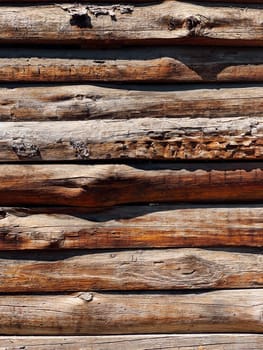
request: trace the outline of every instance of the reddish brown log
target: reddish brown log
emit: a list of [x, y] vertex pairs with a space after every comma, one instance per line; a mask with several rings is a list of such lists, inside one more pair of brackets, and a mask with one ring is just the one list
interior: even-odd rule
[[30, 253], [0, 253], [0, 293], [25, 293], [81, 291], [85, 290], [106, 291], [166, 290], [220, 289], [249, 288], [258, 288], [263, 287], [263, 259], [261, 254], [256, 251], [247, 252], [242, 249], [238, 252], [184, 248], [182, 249], [144, 250], [115, 251], [95, 253], [91, 252], [87, 254], [81, 250], [76, 253], [68, 252]]
[[[103, 50], [62, 50], [20, 49], [0, 49], [0, 81], [9, 82], [77, 82], [97, 81], [136, 82], [148, 81], [155, 82], [247, 82], [263, 82], [263, 54], [261, 48], [229, 48], [203, 47], [198, 50], [191, 46], [183, 47], [177, 47], [133, 48]], [[57, 97], [65, 91], [65, 102], [69, 102], [66, 96], [71, 96], [78, 87], [71, 89], [56, 87]], [[141, 104], [148, 95], [145, 91], [139, 98]], [[85, 91], [84, 86], [78, 95], [82, 96]], [[44, 95], [47, 97], [48, 91], [52, 92], [52, 88], [48, 88]], [[97, 97], [103, 93], [103, 89], [99, 89]], [[33, 95], [37, 97], [38, 88]], [[192, 91], [193, 99], [196, 91]], [[31, 89], [26, 89], [29, 94]], [[200, 99], [204, 101], [201, 94]], [[92, 94], [91, 87], [89, 93]]]
[[224, 206], [177, 206], [173, 205], [135, 206], [118, 207], [95, 213], [88, 213], [92, 208], [26, 208], [1, 208], [0, 215], [0, 250], [39, 249], [90, 249], [123, 248], [166, 247], [200, 247], [237, 246], [258, 247], [263, 246], [263, 207], [253, 205], [245, 206], [228, 206], [224, 203]]
[[59, 205], [93, 207], [103, 207], [126, 203], [171, 202], [234, 202], [247, 201], [254, 202], [261, 201], [263, 197], [263, 176], [262, 163], [230, 163], [156, 164], [152, 165], [142, 164], [132, 166], [124, 165], [33, 165], [0, 165], [0, 205], [5, 206], [38, 205], [42, 206], [53, 205]]

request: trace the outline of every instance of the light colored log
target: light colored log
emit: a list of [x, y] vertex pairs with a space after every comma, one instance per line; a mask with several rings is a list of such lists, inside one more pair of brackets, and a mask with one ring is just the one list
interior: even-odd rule
[[85, 349], [90, 350], [152, 350], [159, 349], [190, 350], [262, 350], [263, 344], [263, 335], [257, 334], [243, 334], [238, 334], [174, 334], [131, 335], [115, 336], [35, 336], [31, 337], [23, 336], [0, 336], [0, 350], [30, 350], [36, 348], [39, 350], [52, 350], [62, 348], [65, 350], [81, 350]]
[[263, 294], [261, 290], [238, 289], [240, 290], [227, 290], [210, 292], [181, 294], [182, 293], [134, 293], [130, 294], [81, 292], [73, 295], [6, 295], [0, 297], [0, 311], [1, 317], [0, 334], [5, 335], [98, 335], [146, 333], [191, 333], [200, 332], [209, 333], [222, 332], [261, 333], [263, 325], [262, 315], [263, 307]]
[[238, 252], [218, 250], [208, 250], [193, 248], [182, 248], [180, 249], [146, 250], [138, 251], [134, 250], [126, 251], [115, 250], [108, 252], [95, 253], [91, 252], [87, 254], [82, 250], [76, 253], [66, 252], [35, 253], [31, 252], [25, 253], [0, 253], [0, 293], [31, 293], [81, 291], [85, 290], [100, 291], [125, 291], [148, 290], [177, 290], [212, 289], [257, 288], [263, 287], [263, 255], [255, 251], [247, 252], [242, 249]]
[[70, 209], [66, 208], [0, 208], [0, 250], [41, 249], [94, 249], [117, 248], [174, 247], [203, 247], [232, 246], [263, 247], [263, 211], [262, 207], [250, 204], [249, 206], [231, 206], [224, 204], [224, 206], [177, 206], [173, 205], [135, 206], [118, 207], [95, 213], [87, 213], [91, 209], [83, 208]]
[[263, 31], [261, 23], [263, 22], [263, 12], [260, 4], [255, 8], [248, 5], [243, 7], [222, 5], [213, 6], [175, 1], [166, 1], [162, 3], [141, 6], [119, 5], [82, 5], [70, 4], [34, 6], [2, 6], [0, 16], [0, 43], [46, 44], [79, 45], [84, 46], [99, 45], [136, 45], [169, 44], [184, 43], [226, 45], [235, 45], [240, 46], [244, 45], [263, 46]]
[[[247, 82], [263, 82], [263, 54], [261, 48], [247, 48], [211, 47], [203, 47], [198, 50], [191, 46], [185, 47], [158, 47], [132, 48], [104, 50], [87, 50], [45, 49], [0, 49], [0, 82], [79, 82], [92, 81], [141, 82], [145, 81], [158, 82]], [[57, 88], [58, 95], [63, 89]], [[82, 97], [83, 91], [78, 93]], [[70, 96], [72, 92], [66, 92]], [[99, 95], [103, 92], [101, 88]]]
[[[239, 124], [240, 117], [263, 117], [263, 86], [249, 87], [211, 88], [205, 89], [201, 86], [176, 86], [170, 91], [171, 87], [156, 86], [154, 91], [150, 90], [138, 90], [106, 88], [94, 86], [73, 85], [69, 86], [13, 88], [0, 88], [0, 121], [17, 121], [78, 120], [103, 119], [108, 118], [112, 119], [149, 118], [160, 118], [164, 117], [175, 118], [207, 118], [223, 118], [236, 118]], [[202, 120], [192, 120], [193, 126]], [[179, 120], [175, 119], [179, 128]], [[215, 124], [221, 122], [214, 120]]]
[[37, 205], [41, 206], [58, 205], [93, 207], [103, 207], [126, 203], [175, 202], [223, 202], [248, 201], [253, 202], [262, 201], [263, 195], [263, 172], [261, 163], [212, 163], [172, 164], [140, 164], [132, 166], [116, 164], [90, 165], [57, 165], [53, 164], [45, 165], [0, 165], [0, 206], [6, 206]]
[[17, 161], [44, 161], [102, 159], [139, 159], [172, 160], [176, 159], [209, 160], [222, 159], [226, 160], [241, 159], [249, 160], [263, 159], [263, 122], [261, 117], [197, 118], [186, 117], [182, 118], [145, 118], [113, 120], [109, 119], [84, 121], [22, 122], [6, 122], [1, 124], [0, 133], [0, 162]]

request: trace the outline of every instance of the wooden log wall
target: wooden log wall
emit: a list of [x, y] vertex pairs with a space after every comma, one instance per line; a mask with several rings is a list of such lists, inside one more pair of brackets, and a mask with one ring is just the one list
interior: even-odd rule
[[176, 0], [152, 1], [145, 0], [72, 2], [45, 0], [0, 0], [0, 318], [0, 349], [79, 350], [146, 350], [153, 349], [202, 350], [263, 350], [263, 27], [263, 0], [182, 1]]

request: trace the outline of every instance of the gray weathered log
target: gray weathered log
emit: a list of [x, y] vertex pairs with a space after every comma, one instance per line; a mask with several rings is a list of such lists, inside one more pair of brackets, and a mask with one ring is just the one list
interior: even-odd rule
[[[114, 119], [147, 118], [147, 117], [156, 118], [167, 117], [172, 118], [235, 118], [239, 123], [239, 117], [263, 117], [263, 86], [243, 86], [219, 88], [215, 86], [208, 88], [199, 85], [181, 86], [172, 86], [166, 87], [157, 85], [153, 88], [144, 87], [145, 90], [132, 89], [128, 86], [121, 88], [107, 88], [89, 85], [73, 85], [69, 86], [12, 88], [0, 88], [0, 121], [19, 121], [78, 120], [103, 119], [107, 118]], [[192, 125], [202, 121], [193, 119]], [[177, 119], [178, 126], [180, 125]]]
[[125, 82], [132, 81], [139, 82], [143, 81], [160, 82], [227, 82], [232, 81], [236, 82], [263, 81], [263, 54], [261, 48], [252, 48], [248, 49], [238, 47], [234, 48], [226, 47], [203, 47], [198, 50], [194, 47], [181, 47], [158, 47], [132, 48], [104, 50], [70, 50], [62, 49], [58, 50], [52, 49], [0, 49], [0, 82], [64, 82], [107, 81]]
[[64, 44], [87, 46], [96, 45], [133, 45], [138, 44], [142, 45], [182, 43], [228, 45], [235, 45], [240, 46], [244, 45], [263, 46], [263, 29], [261, 24], [263, 20], [262, 5], [254, 6], [247, 5], [242, 7], [238, 6], [221, 5], [195, 4], [177, 1], [166, 1], [162, 3], [138, 6], [122, 5], [82, 5], [70, 4], [34, 6], [2, 6], [0, 14], [0, 43], [47, 44]]
[[190, 293], [186, 294], [178, 293], [142, 293], [123, 294], [117, 293], [100, 293], [82, 292], [71, 295], [10, 295], [0, 296], [0, 312], [1, 316], [0, 335], [98, 335], [146, 333], [197, 333], [202, 332], [206, 333], [225, 332], [262, 333], [263, 323], [262, 317], [263, 307], [263, 294], [261, 289], [240, 289], [238, 290], [227, 290], [199, 293]]
[[153, 159], [157, 160], [192, 159], [198, 160], [223, 159], [243, 159], [248, 160], [263, 159], [263, 122], [261, 117], [193, 118], [189, 117], [181, 118], [154, 118], [146, 117], [144, 118], [111, 120], [110, 119], [83, 121], [23, 122], [8, 122], [2, 123], [0, 131], [0, 161], [44, 161], [102, 159]]
[[53, 164], [45, 165], [0, 165], [0, 206], [6, 206], [37, 205], [41, 206], [58, 205], [92, 207], [103, 207], [129, 203], [168, 202], [233, 202], [248, 201], [253, 202], [262, 201], [263, 195], [263, 174], [262, 163], [258, 162], [250, 163], [212, 163], [208, 163], [176, 164], [172, 163], [160, 164], [138, 164], [133, 166], [112, 164], [104, 165], [57, 165]]
[[90, 249], [123, 248], [168, 247], [203, 247], [232, 246], [263, 247], [263, 207], [254, 205], [232, 206], [224, 204], [224, 206], [205, 206], [195, 205], [182, 206], [176, 205], [133, 206], [119, 207], [95, 213], [88, 213], [91, 209], [83, 208], [65, 208], [61, 207], [39, 208], [0, 208], [0, 250], [42, 249]]
[[86, 254], [85, 251], [57, 253], [52, 252], [20, 253], [0, 252], [0, 293], [31, 293], [81, 291], [85, 290], [96, 291], [125, 291], [148, 290], [176, 290], [253, 288], [263, 287], [263, 255], [255, 250], [248, 252], [242, 249], [237, 252], [220, 250], [208, 250], [193, 248], [180, 248], [182, 249], [142, 250], [135, 250], [123, 251], [113, 250], [108, 252], [90, 253]]
[[186, 335], [178, 334], [127, 335], [113, 336], [35, 336], [31, 337], [23, 336], [0, 336], [0, 348], [6, 350], [31, 350], [35, 348], [38, 350], [52, 350], [60, 348], [64, 350], [81, 350], [85, 349], [90, 350], [153, 350], [159, 349], [194, 350], [262, 350], [263, 344], [263, 335], [257, 334], [240, 334], [190, 334]]

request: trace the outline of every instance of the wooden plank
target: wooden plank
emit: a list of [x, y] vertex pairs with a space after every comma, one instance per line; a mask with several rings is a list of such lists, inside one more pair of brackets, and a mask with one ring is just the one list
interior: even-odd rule
[[162, 87], [158, 85], [153, 89], [145, 87], [145, 90], [139, 90], [126, 88], [107, 88], [89, 85], [74, 85], [70, 86], [11, 88], [0, 88], [0, 121], [36, 121], [83, 120], [102, 119], [158, 118], [166, 117], [173, 118], [206, 118], [235, 118], [239, 121], [241, 117], [262, 117], [263, 111], [263, 86], [257, 86], [252, 87], [246, 86], [222, 88], [214, 87], [206, 89], [199, 85]]
[[99, 165], [57, 165], [53, 164], [45, 165], [0, 165], [0, 205], [5, 206], [37, 205], [41, 206], [58, 205], [92, 207], [103, 207], [129, 203], [168, 202], [172, 201], [177, 202], [234, 202], [247, 201], [254, 202], [263, 200], [263, 176], [262, 163], [220, 163], [168, 164], [139, 164], [134, 166], [109, 164]]
[[232, 246], [263, 247], [263, 210], [261, 206], [251, 205], [233, 207], [224, 203], [224, 206], [209, 206], [192, 205], [184, 206], [176, 205], [132, 206], [117, 207], [96, 213], [87, 213], [91, 210], [87, 208], [40, 208], [0, 208], [0, 250], [39, 249], [90, 249], [123, 248], [168, 247], [205, 247]]
[[117, 336], [35, 336], [31, 337], [23, 336], [0, 336], [0, 345], [1, 349], [10, 350], [30, 350], [35, 347], [39, 350], [54, 350], [54, 348], [62, 348], [65, 350], [83, 350], [83, 348], [90, 350], [149, 350], [170, 348], [178, 350], [224, 350], [228, 349], [235, 350], [262, 350], [263, 342], [263, 335], [257, 334], [190, 334], [186, 335], [178, 334], [127, 335]]
[[[203, 47], [198, 50], [191, 46], [185, 47], [176, 47], [158, 47], [132, 48], [104, 50], [93, 50], [41, 49], [22, 49], [16, 48], [0, 49], [0, 81], [5, 82], [79, 82], [94, 81], [139, 82], [143, 81], [160, 82], [227, 82], [231, 81], [238, 82], [263, 82], [263, 54], [261, 48], [247, 48], [215, 47]], [[59, 88], [57, 92], [64, 91]]]
[[187, 294], [177, 293], [134, 293], [130, 294], [81, 292], [71, 295], [24, 295], [0, 296], [0, 310], [1, 316], [0, 335], [100, 335], [146, 333], [181, 333], [202, 332], [209, 333], [222, 332], [261, 333], [263, 325], [262, 315], [263, 303], [263, 294], [261, 290], [239, 289]]
[[23, 122], [8, 122], [2, 123], [0, 131], [0, 162], [17, 161], [37, 161], [80, 160], [130, 159], [179, 160], [213, 160], [217, 159], [231, 160], [235, 159], [246, 160], [263, 160], [263, 124], [262, 117], [193, 118], [189, 117], [181, 118], [146, 118], [121, 119], [117, 120], [108, 119], [83, 121]]
[[242, 249], [237, 252], [220, 250], [209, 250], [193, 248], [180, 248], [182, 249], [143, 250], [113, 251], [96, 253], [91, 252], [87, 254], [85, 251], [57, 253], [51, 252], [19, 252], [0, 252], [0, 293], [31, 293], [81, 291], [85, 290], [96, 291], [125, 291], [148, 290], [174, 290], [254, 288], [263, 287], [263, 258], [261, 253], [254, 250], [249, 252]]
[[179, 43], [227, 45], [241, 45], [263, 46], [263, 29], [261, 25], [263, 17], [262, 5], [254, 6], [247, 5], [243, 7], [238, 6], [193, 4], [177, 1], [166, 1], [156, 4], [135, 6], [125, 5], [81, 5], [71, 4], [32, 6], [24, 6], [21, 10], [21, 6], [2, 6], [0, 16], [0, 44], [7, 44], [56, 44], [85, 46], [98, 45], [133, 45], [174, 44]]

